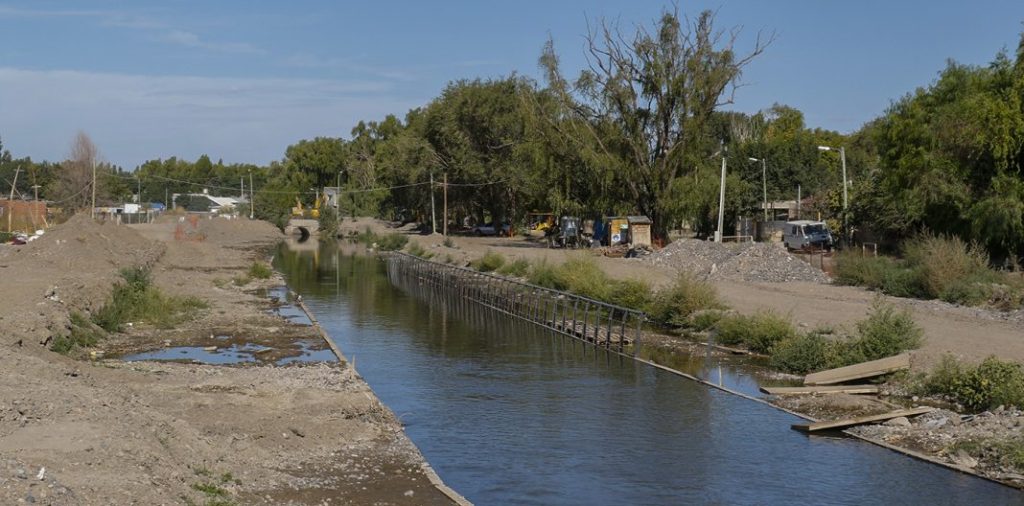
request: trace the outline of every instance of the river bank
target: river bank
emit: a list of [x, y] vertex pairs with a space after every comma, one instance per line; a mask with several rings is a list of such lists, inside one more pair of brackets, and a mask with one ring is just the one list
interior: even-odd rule
[[[422, 456], [403, 433], [401, 423], [377, 398], [348, 361], [283, 364], [326, 349], [314, 328], [288, 320], [266, 294], [284, 281], [277, 274], [261, 280], [246, 274], [283, 236], [267, 223], [220, 219], [180, 223], [173, 216], [151, 225], [115, 226], [77, 217], [28, 245], [0, 249], [2, 353], [0, 364], [0, 503], [92, 504], [451, 504], [451, 500], [431, 484]], [[68, 357], [48, 350], [55, 337], [69, 332], [71, 312], [94, 313], [104, 304], [123, 267], [148, 266], [155, 287], [170, 296], [197, 297], [207, 306], [173, 329], [161, 329], [137, 322], [88, 349], [74, 349]], [[150, 350], [204, 349], [223, 358], [247, 345], [262, 352], [246, 354], [246, 363], [230, 366], [175, 362], [125, 362], [117, 356]]]

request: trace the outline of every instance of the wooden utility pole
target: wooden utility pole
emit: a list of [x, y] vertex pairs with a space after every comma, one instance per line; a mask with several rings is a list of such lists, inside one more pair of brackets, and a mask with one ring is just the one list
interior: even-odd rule
[[433, 174], [431, 171], [430, 176], [430, 187], [431, 209], [432, 233], [436, 234], [436, 215], [435, 208], [434, 187], [434, 183]]
[[447, 234], [447, 226], [448, 222], [447, 217], [447, 174], [445, 171], [443, 178], [443, 190], [444, 188], [443, 197], [443, 234], [446, 238]]
[[253, 190], [252, 173], [250, 169], [249, 173], [250, 183], [250, 219], [254, 219], [254, 207]]
[[96, 187], [96, 164], [94, 158], [92, 161], [92, 189], [91, 206], [91, 216], [94, 220], [95, 216]]
[[8, 201], [9, 202], [7, 211], [8, 219], [8, 224], [7, 231], [12, 233], [12, 221], [14, 208], [13, 201], [13, 197], [15, 190], [17, 180], [20, 170], [20, 164], [16, 169], [13, 182], [12, 182], [10, 194]]

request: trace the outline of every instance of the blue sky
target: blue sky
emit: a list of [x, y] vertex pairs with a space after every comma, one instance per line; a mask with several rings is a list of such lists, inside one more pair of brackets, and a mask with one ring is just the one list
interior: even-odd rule
[[[65, 158], [75, 132], [81, 129], [91, 136], [105, 158], [130, 170], [146, 159], [176, 156], [193, 159], [203, 153], [226, 161], [264, 163], [281, 158], [287, 145], [313, 136], [346, 136], [357, 120], [378, 118], [425, 104], [453, 79], [521, 74], [536, 77], [538, 52], [549, 35], [553, 37], [567, 75], [576, 75], [582, 66], [587, 19], [616, 18], [625, 26], [652, 23], [665, 3], [633, 0], [557, 1], [287, 1], [0, 1], [0, 139], [16, 155], [56, 161]], [[1024, 25], [1024, 1], [746, 1], [681, 2], [682, 11], [693, 15], [705, 8], [718, 9], [718, 27], [742, 26], [739, 49], [748, 47], [759, 30], [776, 33], [776, 41], [746, 71], [733, 108], [750, 113], [780, 102], [803, 110], [810, 126], [849, 132], [883, 112], [893, 99], [933, 81], [950, 57], [962, 63], [987, 64], [1001, 48], [1015, 49]]]

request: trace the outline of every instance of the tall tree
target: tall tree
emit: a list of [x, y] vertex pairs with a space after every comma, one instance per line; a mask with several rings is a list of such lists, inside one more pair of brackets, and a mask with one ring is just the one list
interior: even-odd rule
[[707, 155], [702, 145], [710, 117], [717, 108], [732, 102], [744, 67], [764, 51], [773, 38], [759, 33], [749, 52], [740, 55], [734, 48], [741, 30], [734, 28], [727, 32], [714, 28], [715, 14], [705, 10], [695, 20], [683, 19], [677, 10], [665, 10], [652, 31], [641, 26], [627, 39], [618, 23], [602, 22], [587, 35], [588, 67], [572, 85], [562, 76], [552, 40], [545, 45], [540, 62], [545, 71], [549, 89], [565, 103], [566, 111], [581, 121], [571, 123], [562, 133], [576, 138], [581, 147], [593, 146], [592, 162], [613, 169], [618, 176], [615, 183], [626, 189], [636, 209], [654, 219], [656, 233], [664, 234], [673, 204], [669, 198], [674, 182], [688, 170], [692, 171]]

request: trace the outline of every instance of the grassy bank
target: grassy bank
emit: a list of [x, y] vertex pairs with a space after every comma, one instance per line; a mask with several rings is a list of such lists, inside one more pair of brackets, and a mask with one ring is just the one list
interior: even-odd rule
[[672, 285], [656, 291], [642, 280], [614, 280], [600, 268], [591, 256], [578, 255], [559, 265], [518, 259], [510, 262], [500, 254], [489, 250], [485, 255], [470, 264], [473, 269], [523, 278], [531, 284], [568, 292], [613, 304], [644, 311], [652, 321], [662, 326], [684, 332], [712, 331], [716, 342], [730, 346], [739, 346], [770, 357], [771, 366], [782, 371], [800, 374], [887, 357], [919, 347], [922, 340], [922, 330], [915, 325], [909, 313], [876, 298], [868, 317], [858, 324], [852, 335], [839, 335], [832, 329], [817, 329], [801, 333], [788, 316], [766, 311], [750, 315], [735, 314], [718, 296], [714, 287], [687, 274], [680, 274]]
[[952, 303], [974, 306], [986, 306], [1002, 310], [1009, 310], [1024, 307], [1024, 278], [989, 268], [987, 252], [977, 246], [954, 237], [922, 235], [905, 242], [902, 246], [902, 258], [878, 257], [863, 257], [855, 252], [846, 252], [837, 256], [834, 279], [836, 283], [864, 287], [893, 296], [926, 299], [938, 299]]
[[56, 337], [51, 345], [51, 350], [66, 354], [76, 348], [94, 346], [110, 332], [120, 332], [127, 323], [134, 322], [147, 323], [159, 328], [170, 328], [186, 320], [190, 312], [206, 308], [207, 304], [195, 297], [181, 297], [166, 295], [153, 285], [150, 272], [147, 268], [136, 267], [123, 269], [121, 273], [122, 280], [114, 285], [111, 295], [104, 305], [90, 317], [78, 312], [72, 312], [70, 316], [70, 332], [66, 335]]

